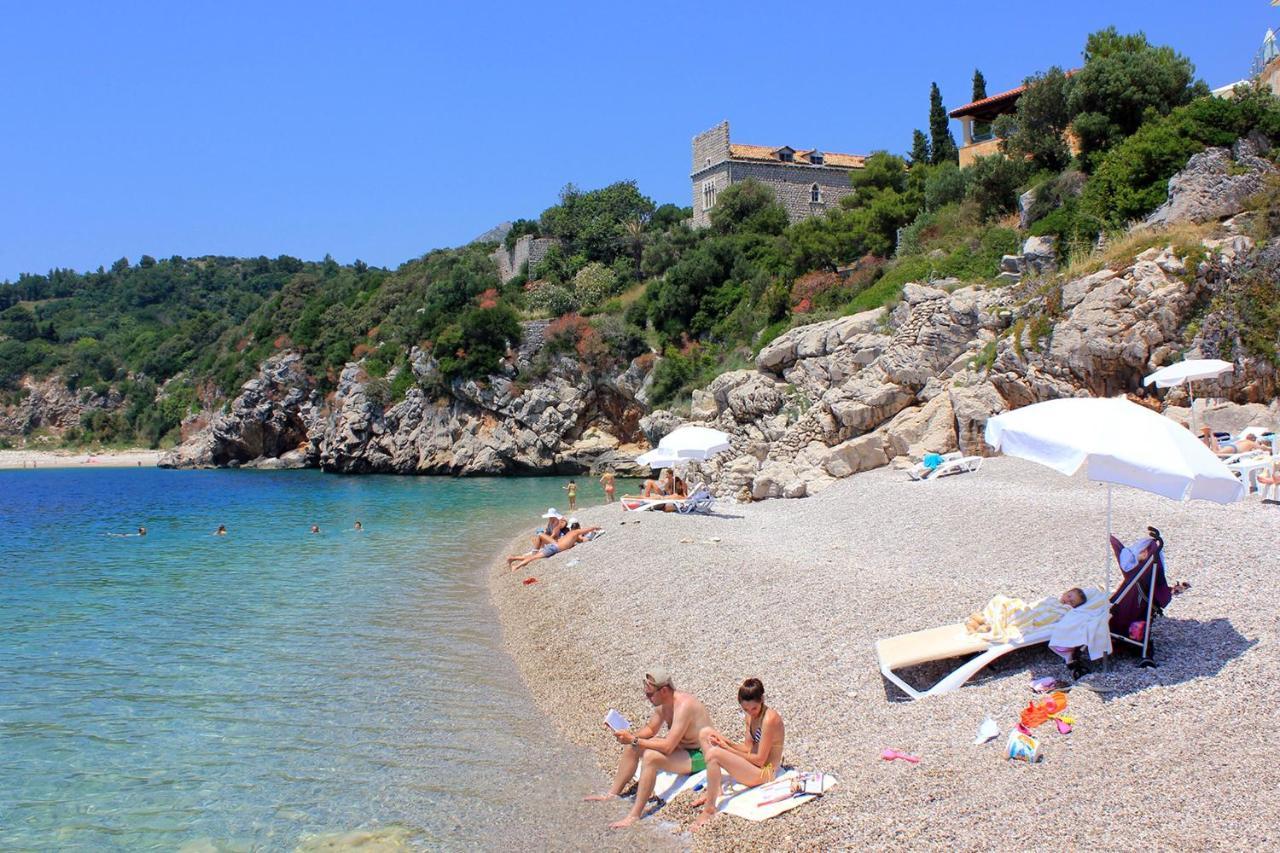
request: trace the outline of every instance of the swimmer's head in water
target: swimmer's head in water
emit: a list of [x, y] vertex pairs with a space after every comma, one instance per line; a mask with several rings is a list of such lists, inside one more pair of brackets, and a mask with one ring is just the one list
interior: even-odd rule
[[361, 521], [357, 520], [355, 523], [355, 529], [358, 530], [363, 530]]
[[318, 534], [320, 531], [318, 525], [313, 524], [310, 529], [311, 534]]

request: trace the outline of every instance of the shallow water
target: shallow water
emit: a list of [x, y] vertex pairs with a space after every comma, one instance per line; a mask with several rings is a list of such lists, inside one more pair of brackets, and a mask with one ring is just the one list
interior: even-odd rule
[[[593, 846], [602, 820], [574, 800], [602, 780], [582, 756], [568, 752], [536, 710], [501, 645], [482, 567], [511, 534], [563, 499], [562, 479], [349, 478], [302, 472], [0, 471], [0, 528], [5, 556], [0, 576], [0, 847], [78, 849], [287, 849], [320, 844], [437, 847]], [[146, 537], [114, 537], [141, 524], [149, 529]], [[582, 484], [583, 502], [600, 500], [592, 484]], [[221, 522], [230, 535], [210, 535]]]

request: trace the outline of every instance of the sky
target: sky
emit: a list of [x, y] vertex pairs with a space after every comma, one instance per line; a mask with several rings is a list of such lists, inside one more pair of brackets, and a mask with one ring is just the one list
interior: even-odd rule
[[1213, 88], [1243, 78], [1267, 27], [1280, 24], [1280, 13], [1265, 0], [1153, 0], [1041, 2], [723, 3], [397, 3], [393, 2], [43, 3], [0, 1], [0, 281], [52, 268], [93, 269], [124, 257], [291, 255], [394, 267], [433, 248], [464, 244], [501, 221], [539, 215], [569, 181], [586, 190], [629, 178], [658, 203], [690, 204], [690, 140], [726, 118], [736, 142], [857, 153], [909, 150], [912, 129], [927, 127], [929, 83], [937, 81], [949, 108], [969, 101], [973, 68], [982, 69], [992, 95], [1051, 65], [1077, 66], [1087, 33], [1111, 25], [1177, 48]]

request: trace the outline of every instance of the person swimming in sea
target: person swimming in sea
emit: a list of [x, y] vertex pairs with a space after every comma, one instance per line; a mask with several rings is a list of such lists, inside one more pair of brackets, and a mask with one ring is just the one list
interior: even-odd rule
[[225, 524], [220, 524], [216, 530], [213, 535], [218, 536], [227, 536], [227, 529]]
[[312, 524], [310, 530], [310, 534], [320, 534], [320, 529], [317, 524]]
[[356, 520], [354, 526], [354, 530], [357, 532], [363, 532], [363, 527], [361, 521]]

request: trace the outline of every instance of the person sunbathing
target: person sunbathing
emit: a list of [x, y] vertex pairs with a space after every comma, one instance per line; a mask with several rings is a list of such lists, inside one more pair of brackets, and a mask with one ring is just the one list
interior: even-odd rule
[[506, 559], [508, 566], [536, 552], [545, 545], [548, 537], [553, 541], [558, 541], [568, 530], [569, 525], [564, 516], [554, 514], [547, 516], [548, 520], [544, 528], [533, 535], [531, 545], [531, 550], [523, 554], [509, 555]]
[[522, 555], [510, 563], [511, 570], [516, 571], [524, 568], [534, 561], [551, 557], [573, 548], [591, 534], [600, 530], [598, 526], [592, 527], [580, 527], [566, 532], [557, 539], [545, 534], [540, 534], [540, 545], [533, 553]]
[[1218, 457], [1227, 457], [1242, 453], [1268, 450], [1267, 445], [1249, 436], [1245, 436], [1239, 439], [1224, 443], [1219, 443], [1207, 425], [1201, 430], [1201, 439]]
[[[663, 470], [657, 480], [647, 478], [642, 485], [640, 498], [665, 497], [671, 495], [673, 491], [674, 472], [669, 468]], [[624, 499], [631, 496], [624, 495]]]
[[716, 805], [721, 791], [723, 774], [727, 772], [737, 782], [747, 787], [754, 787], [774, 780], [781, 766], [785, 736], [784, 724], [778, 710], [765, 706], [763, 682], [756, 678], [747, 678], [738, 689], [738, 702], [745, 714], [745, 737], [741, 743], [732, 742], [712, 728], [703, 729], [699, 736], [706, 762], [707, 782], [703, 796], [693, 803], [694, 807], [702, 806], [702, 812], [690, 829], [697, 831], [717, 815]]
[[[657, 774], [662, 771], [684, 774], [701, 772], [706, 766], [699, 734], [712, 726], [705, 704], [688, 692], [676, 690], [666, 668], [655, 668], [644, 676], [644, 695], [656, 709], [646, 724], [633, 732], [629, 729], [615, 731], [605, 723], [605, 727], [625, 749], [612, 784], [607, 793], [587, 796], [587, 801], [604, 801], [618, 798], [640, 768], [634, 804], [625, 818], [612, 824], [609, 828], [618, 829], [628, 827], [640, 819], [654, 790]], [[667, 733], [661, 737], [657, 736], [665, 724]]]

